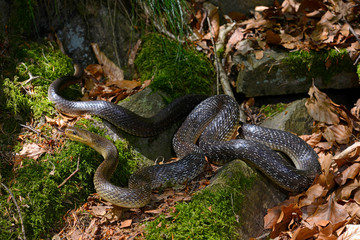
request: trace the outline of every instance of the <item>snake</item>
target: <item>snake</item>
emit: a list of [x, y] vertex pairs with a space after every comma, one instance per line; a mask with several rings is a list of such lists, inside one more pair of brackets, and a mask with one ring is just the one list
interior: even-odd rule
[[[295, 193], [305, 191], [313, 182], [315, 177], [322, 172], [316, 152], [303, 140], [290, 132], [283, 131], [240, 122], [240, 107], [234, 98], [223, 94], [209, 97], [198, 95], [188, 95], [177, 99], [151, 118], [144, 118], [114, 103], [103, 101], [74, 101], [63, 98], [60, 94], [61, 89], [78, 81], [80, 77], [74, 76], [67, 76], [55, 80], [50, 86], [48, 92], [48, 98], [55, 103], [55, 107], [60, 111], [75, 115], [88, 114], [95, 115], [108, 121], [125, 132], [141, 137], [154, 136], [173, 124], [178, 119], [185, 118], [173, 138], [172, 144], [178, 160], [174, 162], [141, 168], [131, 175], [129, 179], [128, 187], [120, 187], [111, 183], [110, 179], [117, 166], [118, 160], [118, 151], [112, 142], [103, 137], [85, 130], [69, 126], [65, 130], [65, 135], [71, 139], [85, 144], [93, 148], [103, 156], [104, 160], [97, 169], [94, 175], [94, 186], [100, 197], [117, 206], [128, 208], [139, 208], [148, 204], [150, 200], [152, 189], [167, 185], [182, 184], [196, 177], [202, 172], [208, 161], [214, 164], [222, 165], [235, 159], [241, 159], [261, 172], [281, 188], [287, 191]], [[291, 161], [284, 159], [277, 151], [284, 153]]]

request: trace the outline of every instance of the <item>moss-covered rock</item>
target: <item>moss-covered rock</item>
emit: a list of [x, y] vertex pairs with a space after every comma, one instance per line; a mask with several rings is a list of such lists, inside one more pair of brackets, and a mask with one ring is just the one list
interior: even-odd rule
[[215, 79], [215, 71], [209, 60], [202, 54], [187, 46], [183, 46], [179, 43], [175, 41], [172, 41], [158, 34], [149, 34], [143, 38], [143, 42], [142, 47], [135, 61], [136, 67], [140, 74], [142, 81], [152, 79], [150, 87], [154, 90], [158, 89], [164, 92], [170, 96], [167, 100], [170, 101], [180, 96], [192, 93], [206, 94], [207, 95], [212, 92], [212, 84]]
[[255, 54], [251, 53], [245, 56], [233, 56], [233, 63], [243, 66], [239, 71], [236, 84], [237, 92], [241, 92], [247, 97], [285, 95], [301, 93], [306, 93], [314, 80], [316, 86], [323, 89], [335, 89], [354, 88], [359, 87], [359, 79], [356, 73], [356, 69], [345, 49], [338, 52], [334, 50], [317, 52], [315, 51], [299, 51], [293, 52], [268, 50], [264, 52], [264, 57], [257, 60]]

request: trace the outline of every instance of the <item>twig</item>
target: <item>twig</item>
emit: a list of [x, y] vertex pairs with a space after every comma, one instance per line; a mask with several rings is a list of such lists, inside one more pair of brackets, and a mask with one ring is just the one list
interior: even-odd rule
[[18, 212], [21, 224], [21, 227], [24, 239], [26, 240], [25, 228], [24, 226], [23, 219], [21, 214], [20, 209], [18, 205], [14, 196], [11, 191], [6, 185], [1, 182], [2, 183], [0, 183], [3, 188], [7, 190], [10, 195], [17, 209], [17, 213]]
[[334, 159], [334, 160], [343, 158], [344, 157], [355, 150], [356, 148], [360, 147], [360, 142], [357, 142], [352, 145], [348, 147], [340, 153], [332, 158]]
[[79, 171], [79, 167], [80, 155], [78, 158], [76, 170], [72, 173], [59, 185], [58, 186], [57, 188], [59, 188], [63, 186], [67, 181]]
[[50, 140], [55, 140], [43, 134], [39, 131], [30, 126], [21, 124], [18, 124], [21, 126], [30, 130], [31, 131], [35, 132], [37, 135], [43, 137], [49, 141]]
[[[227, 75], [220, 62], [217, 55], [218, 43], [218, 42], [215, 44], [213, 37], [212, 27], [210, 21], [209, 17], [207, 17], [207, 19], [210, 31], [211, 40], [214, 48], [215, 63], [217, 74], [217, 81], [221, 80], [220, 81], [221, 85], [224, 92], [226, 94], [234, 98], [235, 98], [230, 85]], [[230, 31], [235, 24], [234, 22], [233, 24], [231, 24], [229, 28], [225, 29], [228, 31], [226, 32]], [[220, 36], [218, 41], [221, 39]], [[227, 33], [223, 34], [226, 35], [226, 34]]]
[[28, 71], [29, 79], [25, 81], [22, 85], [25, 85], [35, 79], [40, 78], [40, 76], [33, 76], [31, 72], [30, 71], [29, 72], [27, 67], [24, 62], [23, 64], [22, 62], [22, 65], [24, 65], [26, 69], [26, 71]]

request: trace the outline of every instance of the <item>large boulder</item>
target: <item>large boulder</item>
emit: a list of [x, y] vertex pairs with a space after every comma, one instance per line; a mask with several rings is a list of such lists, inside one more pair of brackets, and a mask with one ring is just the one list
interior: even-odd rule
[[[136, 150], [146, 157], [152, 160], [160, 159], [167, 160], [170, 158], [175, 156], [172, 146], [172, 140], [173, 136], [181, 123], [181, 120], [169, 128], [164, 130], [163, 132], [156, 136], [152, 137], [139, 137], [128, 134], [118, 129], [111, 127], [112, 130], [119, 136], [126, 139]], [[163, 98], [159, 92], [154, 92], [149, 88], [145, 88], [145, 89], [127, 98], [118, 104], [143, 117], [150, 117], [154, 115], [167, 105], [163, 102]]]
[[[347, 67], [343, 67], [331, 76], [326, 76], [325, 72], [312, 78], [307, 72], [296, 73], [289, 65], [289, 61], [284, 61], [289, 55], [289, 53], [284, 51], [276, 51], [270, 50], [264, 52], [263, 58], [259, 59], [256, 58], [255, 54], [249, 53], [244, 56], [240, 55], [234, 56], [233, 63], [243, 66], [238, 74], [236, 82], [236, 91], [243, 94], [247, 97], [249, 97], [283, 95], [302, 93], [307, 93], [307, 92], [313, 81], [316, 86], [321, 89], [333, 89], [360, 88], [359, 79], [355, 69], [350, 62]], [[342, 65], [346, 61], [339, 60]], [[354, 68], [354, 71], [349, 71], [350, 68]], [[333, 67], [337, 67], [335, 62]]]

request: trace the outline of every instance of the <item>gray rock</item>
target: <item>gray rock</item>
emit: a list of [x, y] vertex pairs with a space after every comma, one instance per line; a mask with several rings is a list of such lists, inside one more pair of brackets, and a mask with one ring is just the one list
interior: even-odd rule
[[[149, 159], [154, 160], [167, 160], [170, 158], [175, 156], [172, 146], [172, 140], [173, 136], [181, 123], [179, 121], [170, 128], [165, 130], [157, 136], [151, 137], [139, 137], [128, 134], [120, 130], [113, 127], [109, 124], [108, 125], [119, 137], [124, 138], [139, 152], [143, 155]], [[124, 107], [143, 117], [150, 117], [154, 115], [162, 109], [165, 105], [161, 96], [159, 92], [152, 92], [151, 88], [147, 88], [142, 91], [135, 94], [120, 102], [119, 105]]]
[[[269, 50], [264, 52], [264, 57], [258, 60], [253, 53], [242, 56], [238, 55], [234, 57], [233, 61], [244, 66], [244, 67], [238, 74], [236, 85], [236, 91], [243, 94], [247, 97], [267, 96], [276, 95], [286, 95], [300, 93], [306, 93], [311, 85], [313, 80], [307, 78], [306, 73], [300, 76], [296, 76], [282, 60], [287, 57], [287, 52]], [[353, 72], [341, 72], [331, 78], [332, 79], [326, 80], [318, 76], [314, 80], [315, 85], [319, 88], [324, 89], [339, 89], [360, 87], [358, 77], [355, 71]]]
[[131, 49], [132, 44], [137, 40], [135, 31], [132, 29], [130, 17], [127, 16], [127, 9], [112, 2], [108, 2], [108, 7], [103, 1], [89, 1], [84, 5], [81, 3], [76, 3], [77, 10], [68, 17], [66, 22], [62, 23], [57, 22], [53, 24], [57, 27], [56, 32], [66, 51], [75, 62], [85, 66], [98, 62], [97, 61], [90, 44], [97, 43], [101, 51], [111, 60], [120, 67], [124, 67], [127, 63], [128, 50]]
[[305, 106], [306, 99], [304, 99], [295, 101], [291, 103], [280, 113], [272, 117], [265, 120], [260, 126], [271, 128], [287, 131], [291, 132], [298, 135], [308, 134], [312, 134], [312, 126], [313, 120], [311, 116], [309, 115]]

